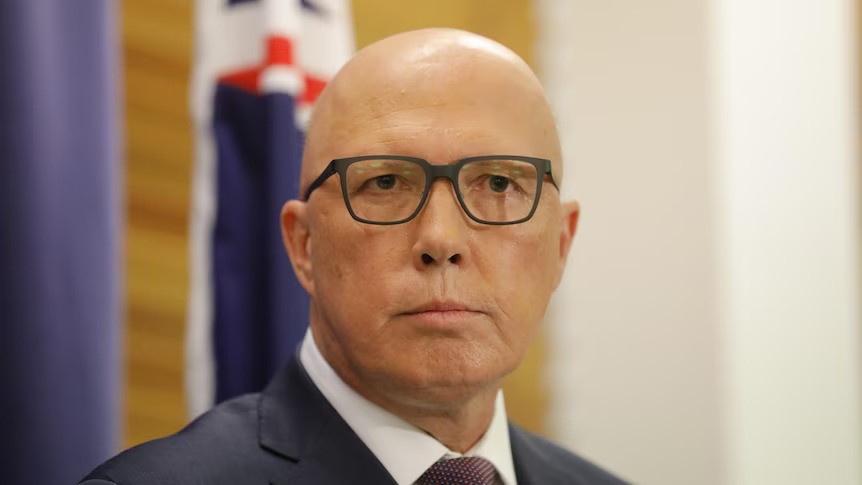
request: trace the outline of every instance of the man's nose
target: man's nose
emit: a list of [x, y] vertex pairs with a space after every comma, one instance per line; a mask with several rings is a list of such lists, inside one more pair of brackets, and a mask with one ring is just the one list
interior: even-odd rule
[[421, 212], [416, 219], [416, 232], [413, 249], [413, 257], [415, 265], [420, 269], [435, 266], [457, 265], [461, 266], [468, 262], [470, 256], [467, 241], [469, 222], [466, 215], [457, 201], [453, 185], [448, 180], [437, 180], [432, 184]]

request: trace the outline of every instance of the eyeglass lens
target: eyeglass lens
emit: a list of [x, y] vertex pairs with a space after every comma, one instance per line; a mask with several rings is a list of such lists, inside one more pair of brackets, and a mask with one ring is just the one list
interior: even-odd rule
[[[465, 208], [474, 218], [490, 222], [507, 222], [519, 220], [527, 216], [533, 208], [539, 183], [538, 171], [534, 165], [525, 161], [504, 159], [474, 161], [464, 164], [459, 172], [456, 189], [460, 192]], [[372, 222], [393, 222], [408, 218], [415, 212], [421, 202], [426, 185], [426, 172], [422, 165], [411, 161], [382, 159], [378, 160], [362, 160], [349, 165], [346, 174], [346, 189], [350, 206], [358, 217]]]

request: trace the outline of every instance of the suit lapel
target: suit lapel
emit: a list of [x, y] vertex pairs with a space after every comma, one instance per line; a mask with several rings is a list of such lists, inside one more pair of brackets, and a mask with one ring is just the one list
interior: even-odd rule
[[259, 404], [259, 440], [262, 447], [282, 457], [286, 463], [270, 481], [275, 485], [286, 483], [357, 483], [394, 484], [394, 480], [379, 461], [351, 429], [315, 386], [299, 363], [297, 358], [293, 358], [273, 380], [262, 394]]
[[518, 485], [524, 485], [541, 484], [541, 476], [536, 476], [541, 474], [543, 467], [541, 461], [541, 455], [534, 450], [531, 445], [522, 434], [519, 428], [510, 423], [509, 428], [510, 445], [512, 450], [513, 461]]
[[541, 485], [561, 483], [560, 477], [554, 472], [555, 468], [548, 463], [547, 456], [531, 441], [523, 430], [510, 422], [509, 427], [510, 443], [516, 475], [518, 485]]

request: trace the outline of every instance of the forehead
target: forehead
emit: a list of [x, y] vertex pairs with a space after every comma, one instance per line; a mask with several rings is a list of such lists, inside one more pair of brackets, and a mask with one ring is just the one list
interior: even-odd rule
[[454, 72], [449, 75], [434, 72], [421, 79], [412, 79], [401, 84], [388, 80], [375, 86], [374, 90], [344, 99], [342, 106], [330, 122], [328, 144], [332, 158], [369, 153], [395, 153], [422, 157], [440, 163], [467, 156], [485, 154], [516, 154], [552, 158], [552, 143], [540, 114], [530, 91], [519, 87], [517, 82], [504, 82], [498, 78]]

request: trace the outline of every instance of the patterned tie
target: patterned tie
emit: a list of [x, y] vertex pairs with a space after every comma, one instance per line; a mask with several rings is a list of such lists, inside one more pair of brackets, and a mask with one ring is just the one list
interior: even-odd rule
[[492, 463], [484, 458], [471, 456], [440, 460], [433, 465], [417, 480], [416, 485], [493, 485], [498, 483], [498, 475]]

